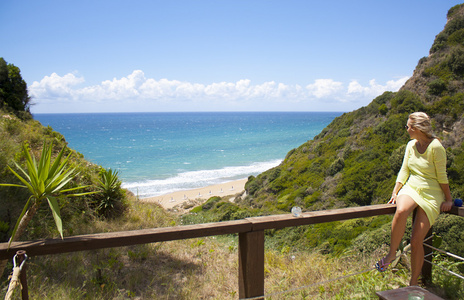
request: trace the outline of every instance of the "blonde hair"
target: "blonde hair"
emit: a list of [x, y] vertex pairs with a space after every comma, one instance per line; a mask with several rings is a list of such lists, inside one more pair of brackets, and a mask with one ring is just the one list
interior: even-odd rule
[[435, 136], [432, 131], [432, 127], [430, 118], [426, 113], [422, 112], [415, 112], [409, 115], [409, 119], [411, 120], [411, 126], [412, 126], [418, 129], [425, 134], [429, 138], [435, 138]]

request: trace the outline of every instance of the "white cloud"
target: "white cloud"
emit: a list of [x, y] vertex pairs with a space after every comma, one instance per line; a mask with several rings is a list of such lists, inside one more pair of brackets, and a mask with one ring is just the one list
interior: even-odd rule
[[383, 85], [377, 83], [375, 79], [370, 80], [368, 85], [364, 86], [354, 79], [347, 84], [331, 79], [318, 79], [304, 87], [296, 84], [288, 84], [271, 81], [253, 85], [250, 79], [242, 79], [235, 82], [218, 82], [207, 84], [194, 83], [175, 80], [146, 78], [144, 72], [140, 70], [136, 70], [127, 76], [118, 79], [106, 80], [97, 85], [78, 87], [85, 82], [84, 77], [78, 77], [71, 73], [61, 76], [54, 73], [29, 86], [29, 92], [36, 104], [38, 112], [52, 111], [58, 107], [65, 112], [72, 112], [76, 109], [66, 108], [66, 104], [71, 102], [83, 112], [92, 111], [103, 111], [192, 110], [202, 110], [207, 111], [211, 109], [228, 110], [232, 109], [253, 110], [333, 110], [335, 106], [338, 110], [352, 110], [368, 104], [372, 99], [386, 91], [397, 91], [409, 77], [404, 77], [397, 80], [391, 80]]
[[341, 82], [337, 82], [331, 79], [318, 79], [312, 84], [310, 84], [306, 86], [307, 90], [309, 91], [310, 95], [314, 95], [317, 98], [324, 98], [329, 97], [338, 93], [343, 87], [343, 83]]
[[409, 78], [410, 77], [403, 77], [397, 80], [391, 80], [386, 83], [386, 85], [381, 85], [377, 83], [375, 79], [369, 80], [369, 86], [362, 86], [358, 81], [354, 80], [351, 81], [348, 86], [347, 95], [351, 97], [357, 97], [362, 96], [374, 98], [386, 91], [396, 91], [400, 89]]
[[72, 87], [81, 83], [85, 82], [84, 78], [80, 77], [80, 79], [73, 74], [69, 73], [63, 76], [62, 77], [55, 73], [53, 73], [49, 76], [45, 76], [40, 82], [35, 81], [29, 88], [30, 94], [34, 97], [38, 99], [60, 98], [61, 97], [65, 98], [70, 96], [73, 91]]

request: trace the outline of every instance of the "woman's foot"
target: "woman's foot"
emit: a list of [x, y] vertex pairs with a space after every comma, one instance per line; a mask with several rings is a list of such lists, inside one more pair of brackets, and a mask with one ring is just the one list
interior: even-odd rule
[[392, 261], [387, 261], [387, 257], [385, 257], [380, 260], [380, 261], [375, 264], [375, 268], [380, 272], [382, 272], [386, 271], [391, 262]]

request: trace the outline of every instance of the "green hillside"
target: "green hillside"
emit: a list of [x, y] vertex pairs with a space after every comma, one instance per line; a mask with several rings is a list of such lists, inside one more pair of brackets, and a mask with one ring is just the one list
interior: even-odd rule
[[417, 111], [423, 111], [429, 114], [433, 120], [434, 131], [441, 140], [448, 153], [448, 174], [453, 197], [460, 197], [464, 195], [464, 28], [464, 6], [458, 5], [449, 11], [447, 24], [442, 32], [436, 36], [428, 57], [420, 59], [412, 77], [408, 81], [397, 93], [387, 92], [373, 100], [369, 105], [338, 117], [317, 136], [312, 140], [289, 152], [281, 165], [254, 178], [250, 178], [246, 187], [249, 196], [246, 200], [253, 206], [287, 211], [296, 204], [308, 210], [318, 210], [327, 208], [384, 203], [388, 200], [402, 161], [404, 146], [409, 138], [404, 126], [410, 113]]
[[[405, 127], [409, 113], [422, 110], [431, 116], [435, 133], [441, 140], [447, 151], [447, 171], [453, 198], [464, 198], [464, 5], [457, 5], [449, 10], [447, 23], [443, 31], [437, 35], [428, 56], [420, 59], [413, 75], [398, 92], [386, 92], [366, 106], [338, 117], [313, 139], [290, 151], [280, 165], [255, 177], [251, 176], [245, 186], [247, 196], [237, 197], [233, 203], [225, 199], [213, 198], [201, 206], [194, 208], [191, 213], [183, 216], [184, 224], [237, 219], [253, 216], [288, 213], [293, 206], [299, 206], [305, 211], [310, 211], [385, 203], [389, 200], [403, 158], [405, 146], [410, 139]], [[385, 216], [380, 218], [329, 223], [300, 228], [292, 228], [268, 233], [267, 241], [281, 248], [294, 247], [305, 249], [316, 247], [325, 253], [341, 253], [352, 245], [355, 238], [359, 236], [355, 244], [361, 244], [372, 250], [389, 241], [385, 234], [391, 217]], [[446, 236], [444, 247], [464, 255], [464, 235], [456, 229], [463, 225], [461, 219], [442, 215], [434, 227], [435, 233]]]
[[[65, 147], [64, 156], [69, 156], [68, 165], [74, 169], [76, 174], [65, 188], [72, 188], [80, 186], [87, 186], [82, 192], [92, 192], [92, 194], [75, 198], [65, 198], [59, 203], [65, 236], [76, 234], [79, 232], [77, 224], [84, 224], [92, 222], [97, 218], [114, 217], [121, 215], [125, 210], [127, 203], [124, 190], [120, 189], [120, 180], [116, 182], [116, 186], [109, 202], [99, 186], [102, 179], [102, 174], [110, 174], [111, 172], [85, 160], [83, 155], [67, 147], [67, 143], [64, 137], [50, 127], [45, 127], [32, 118], [30, 111], [31, 100], [27, 92], [27, 86], [21, 76], [19, 68], [0, 57], [0, 184], [22, 184], [18, 178], [10, 171], [13, 170], [24, 176], [15, 165], [17, 164], [26, 170], [26, 157], [24, 151], [25, 146], [34, 156], [39, 157], [45, 143], [53, 146], [53, 153], [54, 157]], [[0, 242], [8, 241], [17, 220], [30, 195], [28, 189], [22, 188], [0, 186]], [[57, 236], [58, 232], [54, 227], [54, 221], [46, 205], [40, 205], [37, 214], [28, 226], [23, 239], [33, 239]]]

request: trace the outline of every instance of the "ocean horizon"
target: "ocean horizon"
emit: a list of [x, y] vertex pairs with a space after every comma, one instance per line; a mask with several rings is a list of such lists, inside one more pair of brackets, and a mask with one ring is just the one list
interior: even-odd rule
[[157, 196], [177, 191], [193, 189], [245, 178], [251, 175], [255, 176], [280, 164], [288, 152], [316, 136], [336, 117], [344, 112], [159, 112], [148, 113], [98, 113], [34, 114], [35, 119], [63, 135], [71, 148], [82, 154], [91, 162], [118, 171], [122, 186], [142, 198]]

